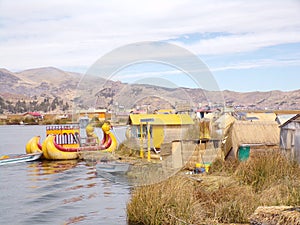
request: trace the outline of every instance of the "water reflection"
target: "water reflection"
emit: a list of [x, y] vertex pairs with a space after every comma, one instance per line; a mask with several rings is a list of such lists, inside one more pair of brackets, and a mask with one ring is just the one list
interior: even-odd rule
[[28, 166], [31, 170], [27, 171], [33, 176], [38, 176], [51, 174], [63, 172], [64, 171], [75, 167], [78, 163], [78, 161], [76, 160], [67, 160], [51, 161], [43, 160], [36, 163], [29, 164]]
[[0, 188], [8, 191], [0, 193], [1, 203], [1, 211], [6, 214], [0, 216], [0, 224], [99, 224], [126, 224], [126, 202], [129, 195], [129, 190], [126, 186], [113, 183], [106, 179], [97, 176], [95, 167], [86, 165], [85, 162], [74, 160], [69, 160], [65, 161], [42, 161], [27, 163], [9, 167], [1, 171], [5, 178], [0, 184]]
[[[0, 224], [30, 225], [77, 224], [126, 224], [126, 203], [129, 197], [130, 189], [124, 185], [119, 185], [97, 176], [95, 166], [82, 161], [73, 160], [59, 161], [44, 161], [21, 163], [1, 166], [0, 175], [1, 178], [0, 187]], [[9, 149], [12, 153], [24, 153], [24, 147], [28, 139], [37, 134], [44, 134], [46, 128], [42, 126], [0, 126], [1, 142], [0, 151], [1, 154], [7, 154]], [[16, 143], [15, 136], [19, 137]]]
[[64, 225], [68, 225], [77, 223], [82, 221], [87, 218], [85, 217], [87, 216], [76, 216], [78, 217], [74, 217], [67, 219], [69, 220], [65, 222]]

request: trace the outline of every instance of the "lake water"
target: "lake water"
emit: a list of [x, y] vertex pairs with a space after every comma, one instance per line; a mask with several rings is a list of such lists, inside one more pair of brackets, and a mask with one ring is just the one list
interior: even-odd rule
[[[0, 224], [39, 224], [37, 225], [46, 224], [53, 225], [60, 224], [64, 225], [71, 224], [126, 224], [126, 205], [130, 196], [130, 187], [126, 185], [112, 182], [97, 175], [95, 167], [83, 161], [70, 160], [64, 161], [41, 161], [4, 165], [0, 167]], [[45, 137], [45, 126], [0, 126], [0, 155], [12, 153], [25, 153], [25, 143], [32, 137], [39, 134], [44, 141]], [[114, 128], [120, 142], [124, 138], [123, 129]]]

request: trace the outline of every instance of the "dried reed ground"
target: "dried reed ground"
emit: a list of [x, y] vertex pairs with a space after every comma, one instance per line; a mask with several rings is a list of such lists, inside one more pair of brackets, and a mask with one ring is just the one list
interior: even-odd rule
[[202, 183], [183, 175], [177, 175], [161, 183], [135, 188], [132, 193], [131, 199], [127, 206], [128, 224], [209, 224], [232, 223], [249, 223], [249, 217], [258, 206], [285, 205], [300, 205], [300, 170], [298, 165], [288, 160], [280, 154], [277, 153], [272, 155], [263, 154], [258, 157], [252, 158], [245, 162], [230, 161], [226, 162], [219, 160], [213, 163], [209, 174], [196, 177], [202, 179]]

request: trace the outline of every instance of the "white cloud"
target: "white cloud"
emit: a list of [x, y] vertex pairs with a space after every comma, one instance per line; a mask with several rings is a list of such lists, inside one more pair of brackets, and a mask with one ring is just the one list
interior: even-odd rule
[[173, 42], [173, 43], [181, 46], [195, 52], [200, 55], [219, 54], [227, 54], [245, 52], [253, 51], [257, 50], [261, 48], [273, 46], [283, 44], [296, 43], [300, 43], [300, 31], [277, 32], [273, 31], [269, 32], [249, 33], [245, 34], [229, 35], [217, 37], [210, 39], [205, 40], [201, 40], [198, 42], [190, 44], [185, 44], [177, 42]]
[[272, 67], [291, 66], [300, 66], [300, 59], [296, 60], [281, 60], [283, 61], [266, 59], [264, 60], [256, 60], [244, 62], [240, 62], [236, 64], [231, 64], [226, 66], [210, 68], [211, 71], [213, 72], [230, 70], [234, 70], [249, 69], [263, 67]]
[[0, 66], [13, 70], [44, 66], [70, 67], [79, 65], [87, 67], [104, 54], [122, 45], [143, 41], [154, 41], [174, 39], [186, 35], [196, 33], [225, 33], [229, 35], [203, 40], [197, 40], [189, 44], [175, 43], [188, 49], [192, 52], [198, 54], [222, 54], [251, 51], [268, 46], [300, 42], [300, 4], [297, 0], [279, 1], [240, 1], [236, 0], [230, 1], [215, 0], [211, 1], [107, 1], [83, 1], [79, 0], [71, 1], [43, 1], [27, 0], [23, 1], [9, 0], [0, 0]]

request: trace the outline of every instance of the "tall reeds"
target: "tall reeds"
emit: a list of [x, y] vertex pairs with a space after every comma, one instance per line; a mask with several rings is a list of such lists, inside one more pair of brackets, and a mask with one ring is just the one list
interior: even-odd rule
[[257, 193], [271, 187], [275, 186], [279, 184], [286, 184], [293, 180], [299, 180], [300, 176], [299, 165], [292, 161], [288, 159], [284, 156], [278, 152], [272, 153], [262, 153], [259, 155], [251, 158], [247, 161], [240, 164], [236, 171], [235, 175], [238, 180], [247, 185], [251, 185]]
[[[258, 206], [287, 205], [300, 205], [300, 172], [299, 165], [289, 160], [279, 153], [273, 153], [271, 154], [262, 154], [256, 157], [251, 158], [247, 161], [238, 163], [237, 161], [224, 162], [220, 161], [212, 164], [210, 174], [200, 175], [196, 179], [192, 179], [178, 175], [158, 184], [135, 188], [132, 194], [131, 199], [127, 206], [128, 220], [129, 224], [207, 224], [234, 223], [248, 223], [250, 216]], [[203, 182], [198, 182], [200, 178]]]
[[139, 187], [134, 190], [130, 201], [127, 206], [127, 215], [129, 224], [141, 225], [142, 224], [154, 225], [165, 224], [192, 224], [196, 200], [194, 193], [194, 187], [193, 182], [186, 178], [180, 176], [176, 176], [161, 183]]

